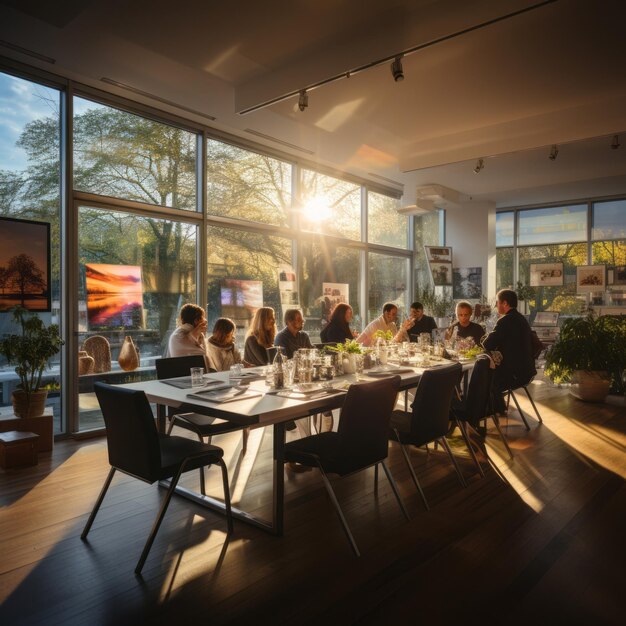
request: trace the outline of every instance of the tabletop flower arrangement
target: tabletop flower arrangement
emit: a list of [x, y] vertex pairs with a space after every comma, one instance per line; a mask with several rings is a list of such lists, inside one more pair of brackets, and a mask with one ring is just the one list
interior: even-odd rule
[[373, 333], [373, 339], [376, 340], [381, 339], [385, 341], [392, 341], [393, 339], [393, 335], [392, 331], [388, 330], [378, 330]]
[[471, 336], [466, 338], [461, 338], [457, 339], [456, 344], [456, 350], [460, 357], [468, 359], [473, 358], [484, 352], [482, 346], [476, 345], [474, 340]]

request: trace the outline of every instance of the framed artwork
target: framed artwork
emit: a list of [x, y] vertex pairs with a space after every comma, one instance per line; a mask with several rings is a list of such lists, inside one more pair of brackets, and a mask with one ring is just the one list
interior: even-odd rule
[[480, 299], [482, 292], [482, 267], [475, 267], [473, 268], [453, 268], [453, 299]]
[[50, 223], [4, 217], [0, 217], [0, 271], [0, 311], [20, 305], [31, 312], [51, 312]]
[[426, 257], [428, 262], [437, 261], [447, 262], [452, 263], [452, 247], [432, 246], [424, 246]]
[[85, 264], [85, 273], [87, 300], [87, 317], [89, 330], [105, 330], [122, 328], [135, 330], [144, 328], [142, 275], [140, 266], [109, 264]]
[[545, 286], [562, 286], [563, 282], [564, 272], [563, 263], [543, 263], [541, 264], [530, 264], [530, 286], [536, 287]]
[[613, 278], [612, 285], [626, 285], [626, 265], [616, 266], [613, 269]]
[[602, 291], [605, 289], [606, 265], [591, 265], [587, 266], [577, 266], [576, 285], [576, 290], [578, 294]]
[[237, 327], [247, 327], [257, 309], [263, 306], [263, 281], [226, 278], [221, 281], [220, 289], [221, 311], [222, 316], [227, 317], [233, 320]]
[[447, 262], [431, 261], [429, 265], [433, 282], [435, 286], [452, 286], [452, 262]]

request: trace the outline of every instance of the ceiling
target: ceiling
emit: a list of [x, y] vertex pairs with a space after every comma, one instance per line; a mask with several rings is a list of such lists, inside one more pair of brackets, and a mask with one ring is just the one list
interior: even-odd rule
[[[404, 187], [406, 203], [414, 202], [416, 185], [441, 184], [476, 200], [489, 200], [501, 207], [626, 193], [626, 38], [623, 29], [626, 7], [622, 0], [552, 0], [301, 0], [290, 2], [240, 0], [232, 4], [207, 0], [188, 0], [181, 5], [165, 0], [66, 0], [60, 4], [42, 0], [0, 0], [0, 53], [103, 89], [102, 77], [131, 87], [143, 94], [105, 85], [108, 90], [150, 103], [149, 93], [159, 96], [158, 106], [177, 112], [177, 105], [202, 122], [212, 115], [212, 126], [320, 163], [337, 167], [395, 187]], [[389, 65], [393, 56], [412, 50], [402, 58], [405, 81], [394, 82]], [[297, 96], [281, 98], [308, 88], [309, 107], [299, 112]], [[472, 171], [479, 157], [486, 165], [478, 175]], [[618, 150], [609, 147], [616, 133], [623, 145]], [[554, 143], [560, 152], [554, 161], [547, 158]], [[260, 107], [242, 116], [240, 111]]]

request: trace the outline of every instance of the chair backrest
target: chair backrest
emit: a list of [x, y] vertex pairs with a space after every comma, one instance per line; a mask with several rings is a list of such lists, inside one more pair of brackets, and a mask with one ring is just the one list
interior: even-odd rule
[[102, 373], [111, 371], [111, 353], [109, 341], [105, 337], [98, 335], [94, 335], [87, 338], [83, 343], [82, 350], [94, 359], [94, 373]]
[[476, 426], [482, 418], [489, 414], [490, 395], [492, 391], [493, 370], [490, 367], [490, 358], [486, 355], [479, 355], [476, 360], [472, 370], [465, 402], [465, 413], [470, 424]]
[[153, 414], [144, 391], [126, 389], [122, 387], [96, 382], [94, 388], [105, 421], [109, 461], [111, 466], [141, 479], [152, 483], [160, 477], [161, 464], [159, 438]]
[[458, 362], [450, 365], [430, 370], [426, 370], [422, 376], [416, 391], [411, 422], [411, 439], [417, 442], [430, 442], [443, 436], [448, 432], [450, 407], [456, 386], [461, 382], [462, 367]]
[[164, 379], [188, 376], [190, 375], [190, 368], [195, 367], [200, 367], [205, 368], [206, 363], [203, 355], [199, 354], [185, 356], [162, 358], [155, 361], [156, 370], [158, 379]]
[[353, 384], [349, 388], [341, 411], [338, 432], [347, 451], [354, 465], [363, 467], [370, 465], [387, 457], [388, 449], [388, 438], [390, 419], [396, 400], [400, 379], [399, 375], [370, 382]]

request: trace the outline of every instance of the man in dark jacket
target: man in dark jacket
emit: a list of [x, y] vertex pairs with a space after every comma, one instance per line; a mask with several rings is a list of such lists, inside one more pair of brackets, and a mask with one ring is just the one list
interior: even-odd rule
[[483, 341], [483, 347], [489, 351], [499, 351], [502, 356], [502, 363], [496, 368], [494, 376], [495, 404], [495, 410], [504, 414], [505, 407], [501, 392], [527, 384], [536, 373], [535, 364], [532, 351], [531, 329], [525, 317], [516, 310], [518, 299], [515, 291], [505, 289], [498, 292], [497, 297], [497, 308], [500, 316], [493, 330]]

